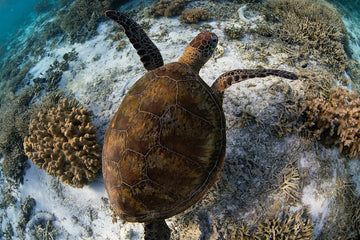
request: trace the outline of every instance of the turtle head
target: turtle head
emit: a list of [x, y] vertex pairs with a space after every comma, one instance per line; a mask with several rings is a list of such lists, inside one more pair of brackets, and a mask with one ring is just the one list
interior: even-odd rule
[[195, 73], [199, 73], [202, 66], [206, 63], [213, 53], [218, 41], [216, 34], [209, 32], [201, 32], [194, 38], [186, 48], [182, 56], [179, 60], [179, 62], [183, 63], [191, 67]]

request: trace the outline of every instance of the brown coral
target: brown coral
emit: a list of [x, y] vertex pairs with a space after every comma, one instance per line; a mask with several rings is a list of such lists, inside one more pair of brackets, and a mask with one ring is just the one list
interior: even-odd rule
[[184, 11], [183, 11], [180, 17], [180, 21], [184, 22], [185, 23], [190, 23], [188, 24], [196, 23], [200, 21], [206, 21], [210, 19], [210, 13], [204, 10], [200, 9], [188, 9]]
[[360, 99], [357, 93], [350, 93], [347, 89], [339, 87], [335, 90], [331, 88], [329, 96], [327, 99], [321, 97], [317, 98], [313, 98], [309, 93], [306, 100], [307, 108], [305, 112], [306, 121], [304, 126], [309, 130], [311, 134], [323, 142], [326, 146], [337, 145], [339, 146], [339, 150], [349, 154], [353, 158], [358, 157], [357, 155], [360, 150]]
[[59, 176], [61, 181], [76, 187], [81, 187], [89, 181], [94, 180], [101, 166], [99, 161], [100, 153], [99, 155], [100, 146], [96, 142], [96, 138], [94, 126], [90, 122], [91, 110], [86, 110], [83, 106], [75, 107], [66, 98], [61, 100], [58, 106], [39, 112], [37, 116], [31, 121], [29, 129], [30, 136], [25, 137], [24, 144], [25, 152], [32, 162], [40, 168], [45, 169], [50, 175]]
[[267, 16], [268, 19], [278, 20], [280, 23], [277, 29], [277, 35], [283, 40], [292, 44], [306, 45], [313, 51], [314, 55], [321, 55], [324, 63], [331, 67], [335, 73], [342, 73], [345, 68], [347, 57], [344, 48], [347, 42], [347, 34], [345, 25], [336, 9], [330, 4], [323, 0], [266, 0], [263, 5], [268, 9]]
[[154, 4], [150, 10], [149, 15], [153, 17], [157, 17], [162, 16], [170, 17], [180, 15], [183, 10], [184, 10], [186, 3], [186, 1], [184, 0], [161, 0]]
[[309, 220], [302, 220], [303, 211], [296, 213], [286, 213], [283, 219], [277, 218], [278, 217], [272, 218], [268, 218], [258, 226], [256, 233], [254, 235], [255, 239], [294, 239], [309, 240], [313, 239], [312, 232], [313, 234], [313, 223]]

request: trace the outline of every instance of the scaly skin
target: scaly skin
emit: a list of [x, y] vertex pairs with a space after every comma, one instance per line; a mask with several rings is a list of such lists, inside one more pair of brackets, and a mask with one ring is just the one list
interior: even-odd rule
[[125, 33], [136, 50], [144, 66], [148, 71], [153, 70], [164, 65], [162, 57], [160, 52], [153, 42], [151, 41], [141, 27], [133, 20], [123, 13], [116, 11], [109, 10], [105, 12], [106, 16], [121, 25], [124, 29]]
[[206, 63], [213, 53], [215, 49], [218, 42], [218, 38], [214, 33], [208, 32], [202, 32], [196, 36], [190, 43], [186, 48], [182, 56], [179, 60], [179, 62], [183, 63], [191, 67], [195, 74], [198, 74], [202, 66]]
[[298, 76], [293, 73], [287, 71], [271, 69], [237, 69], [225, 73], [219, 76], [216, 80], [211, 87], [214, 92], [219, 98], [221, 101], [224, 91], [233, 84], [249, 79], [254, 78], [261, 78], [266, 77], [271, 75], [280, 77], [292, 80], [297, 80]]

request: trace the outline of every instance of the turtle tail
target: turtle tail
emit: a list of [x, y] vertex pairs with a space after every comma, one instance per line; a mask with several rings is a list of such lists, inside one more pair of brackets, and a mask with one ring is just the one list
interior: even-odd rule
[[298, 76], [295, 74], [291, 72], [281, 70], [269, 69], [236, 69], [238, 70], [233, 70], [225, 73], [219, 76], [216, 80], [211, 87], [215, 93], [219, 96], [222, 96], [223, 92], [229, 87], [233, 84], [236, 83], [249, 79], [254, 78], [259, 78], [266, 77], [272, 75], [292, 80], [297, 80]]
[[107, 10], [105, 13], [106, 17], [107, 17], [113, 20], [123, 27], [125, 33], [140, 57], [140, 61], [141, 60], [144, 66], [148, 71], [153, 70], [164, 65], [163, 59], [159, 50], [156, 46], [149, 38], [141, 27], [133, 20], [125, 14], [120, 12], [111, 10]]
[[169, 240], [170, 238], [170, 233], [171, 233], [170, 229], [167, 225], [165, 221], [166, 220], [161, 220], [157, 221], [147, 222], [144, 224], [144, 231], [145, 229], [144, 236], [145, 234], [144, 240]]

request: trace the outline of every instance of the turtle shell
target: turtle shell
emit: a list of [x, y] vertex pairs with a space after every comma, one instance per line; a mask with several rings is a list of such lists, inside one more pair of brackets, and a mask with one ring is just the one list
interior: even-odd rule
[[134, 84], [125, 97], [118, 110], [110, 122], [105, 135], [102, 157], [103, 161], [103, 167], [104, 183], [116, 215], [125, 221], [134, 222], [148, 222], [168, 218], [185, 210], [198, 201], [210, 188], [216, 180], [224, 161], [226, 143], [225, 130], [225, 119], [221, 104], [213, 92], [199, 76], [194, 74], [188, 66], [182, 63], [176, 62], [161, 67], [147, 73]]

